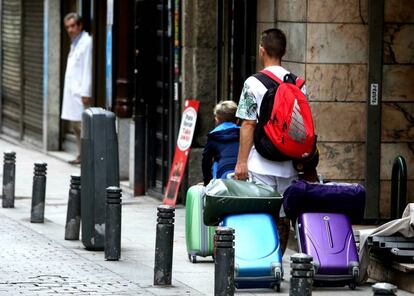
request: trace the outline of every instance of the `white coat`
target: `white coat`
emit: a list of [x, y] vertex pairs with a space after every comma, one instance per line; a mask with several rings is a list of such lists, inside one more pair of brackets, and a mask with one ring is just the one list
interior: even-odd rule
[[61, 118], [66, 120], [75, 121], [81, 121], [84, 108], [81, 97], [91, 97], [92, 65], [92, 38], [83, 30], [79, 39], [75, 44], [72, 43], [68, 58], [65, 76], [63, 98]]

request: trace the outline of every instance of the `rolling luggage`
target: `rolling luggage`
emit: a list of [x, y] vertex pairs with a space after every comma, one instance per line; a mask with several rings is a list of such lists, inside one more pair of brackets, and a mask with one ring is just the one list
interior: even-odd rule
[[235, 286], [240, 289], [245, 288], [274, 288], [280, 292], [280, 284], [283, 276], [282, 259], [277, 228], [273, 218], [270, 214], [261, 213], [228, 215], [221, 224], [235, 229]]
[[359, 274], [359, 260], [350, 220], [345, 214], [335, 213], [304, 213], [299, 216], [296, 225], [296, 231], [298, 242], [299, 251], [307, 254], [313, 257], [313, 262], [315, 270], [314, 278], [315, 284], [325, 284], [328, 282], [335, 285], [344, 285], [348, 284], [351, 289], [355, 289]]
[[285, 190], [283, 204], [286, 215], [295, 222], [300, 213], [318, 212], [341, 213], [346, 215], [351, 221], [351, 223], [360, 223], [364, 215], [365, 203], [365, 198], [366, 194], [365, 189], [362, 185], [355, 183], [337, 183], [331, 182], [322, 184], [308, 182], [304, 180], [296, 180]]
[[204, 221], [207, 225], [218, 225], [227, 226], [235, 229], [235, 286], [240, 289], [245, 288], [275, 288], [279, 291], [283, 273], [280, 245], [275, 219], [278, 214], [282, 201], [281, 195], [272, 187], [267, 185], [259, 185], [251, 182], [229, 179], [218, 179], [209, 183], [206, 190]]
[[206, 226], [203, 221], [203, 203], [205, 192], [205, 187], [201, 185], [195, 185], [188, 188], [186, 199], [186, 221], [185, 226], [186, 242], [188, 257], [191, 262], [195, 264], [197, 256], [205, 257], [209, 256], [213, 256], [213, 246], [215, 227]]
[[81, 206], [82, 242], [87, 250], [103, 250], [105, 238], [105, 210], [106, 188], [110, 186], [115, 186], [119, 187], [119, 170], [118, 145], [115, 124], [115, 114], [100, 108], [88, 108], [82, 113], [81, 160]]

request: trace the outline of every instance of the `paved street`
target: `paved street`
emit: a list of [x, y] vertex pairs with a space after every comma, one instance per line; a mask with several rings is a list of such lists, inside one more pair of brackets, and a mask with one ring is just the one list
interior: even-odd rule
[[[0, 295], [214, 295], [214, 266], [209, 258], [195, 265], [188, 261], [186, 253], [184, 231], [185, 212], [182, 206], [177, 206], [175, 224], [173, 271], [173, 286], [164, 288], [153, 286], [153, 270], [156, 220], [156, 208], [160, 201], [147, 196], [132, 198], [128, 191], [124, 189], [122, 220], [122, 257], [120, 261], [105, 261], [103, 252], [86, 251], [80, 241], [67, 241], [63, 239], [70, 174], [79, 171], [79, 167], [70, 166], [61, 159], [71, 159], [70, 155], [60, 152], [47, 155], [0, 139], [0, 154], [7, 150], [14, 150], [16, 154], [16, 200], [14, 209], [0, 209]], [[30, 214], [33, 171], [33, 162], [40, 160], [48, 163], [45, 219], [44, 224], [34, 224], [29, 222]], [[372, 295], [371, 288], [368, 284], [352, 291], [347, 288], [318, 288], [313, 291], [313, 295]], [[284, 261], [285, 277], [280, 295], [289, 295], [289, 257], [294, 251], [289, 249]], [[236, 295], [275, 295], [273, 290], [236, 290]], [[403, 291], [398, 291], [399, 296], [412, 295]], [[2, 168], [0, 174], [0, 182], [2, 182]]]
[[81, 295], [98, 294], [141, 295], [150, 292], [127, 280], [106, 268], [96, 264], [38, 233], [4, 216], [0, 216], [0, 226], [2, 251], [0, 257], [1, 264], [0, 285], [0, 293], [5, 295], [16, 292], [24, 295], [43, 294], [74, 294]]

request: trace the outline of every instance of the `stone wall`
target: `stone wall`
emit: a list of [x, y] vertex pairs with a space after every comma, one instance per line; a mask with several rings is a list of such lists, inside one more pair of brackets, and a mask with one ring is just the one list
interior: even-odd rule
[[276, 26], [284, 31], [287, 36], [287, 53], [284, 58], [283, 65], [291, 71], [305, 78], [314, 118], [321, 156], [318, 170], [325, 178], [333, 180], [342, 180], [350, 182], [363, 182], [364, 178], [365, 125], [363, 120], [366, 116], [365, 102], [367, 95], [367, 47], [368, 34], [366, 1], [354, 0], [341, 1], [337, 0], [298, 0], [292, 1], [282, 0], [277, 2]]
[[[304, 76], [307, 82], [308, 94], [314, 116], [316, 131], [319, 138], [320, 159], [319, 172], [327, 179], [364, 183], [365, 174], [366, 104], [367, 97], [368, 19], [367, 0], [278, 0], [259, 0], [258, 21], [258, 32], [274, 24], [288, 35], [287, 53], [282, 64], [293, 72]], [[414, 75], [414, 2], [399, 0], [385, 0], [384, 51], [381, 156], [380, 217], [387, 217], [389, 211], [390, 179], [392, 163], [395, 156], [404, 155], [408, 166], [408, 197], [414, 201], [414, 85], [413, 81]]]
[[409, 200], [414, 201], [414, 1], [392, 0], [385, 0], [384, 22], [384, 52], [382, 113], [381, 148], [381, 186], [380, 213], [383, 218], [389, 216], [390, 194], [390, 190], [391, 186], [390, 182], [392, 165], [395, 157], [401, 154], [407, 162], [408, 176], [408, 181], [407, 188]]

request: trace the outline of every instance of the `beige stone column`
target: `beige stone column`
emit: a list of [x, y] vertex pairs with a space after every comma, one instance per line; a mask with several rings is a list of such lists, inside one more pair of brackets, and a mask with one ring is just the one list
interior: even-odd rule
[[214, 127], [213, 109], [216, 101], [215, 95], [216, 93], [215, 83], [216, 79], [216, 1], [194, 0], [182, 2], [182, 10], [183, 14], [182, 21], [183, 42], [182, 55], [182, 96], [183, 100], [190, 97], [200, 100], [200, 106], [195, 134], [192, 149], [190, 153], [188, 165], [188, 185], [192, 185], [198, 182], [202, 181], [201, 164], [201, 158], [202, 148], [197, 148], [205, 145], [207, 133]]
[[47, 67], [45, 68], [47, 80], [47, 88], [44, 92], [45, 96], [44, 100], [43, 115], [43, 147], [44, 151], [59, 149], [59, 137], [60, 115], [60, 44], [61, 28], [60, 1], [44, 0], [44, 7], [45, 15], [48, 18], [44, 20], [47, 24], [47, 36], [43, 36], [47, 41], [45, 51], [48, 55], [43, 58], [47, 61]]

